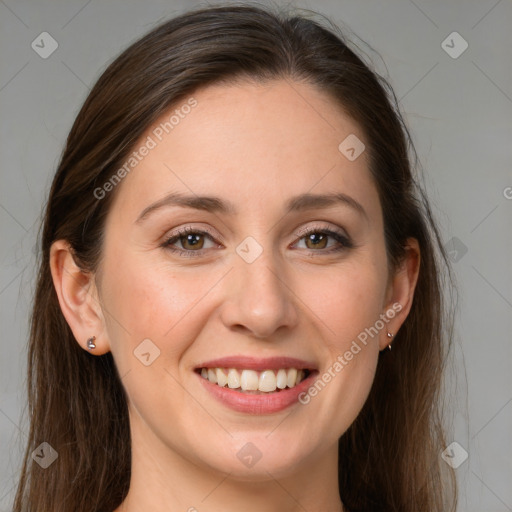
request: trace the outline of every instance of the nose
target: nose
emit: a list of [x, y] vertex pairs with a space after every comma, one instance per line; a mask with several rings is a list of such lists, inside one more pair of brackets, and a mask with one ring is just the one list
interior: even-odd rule
[[297, 323], [299, 316], [297, 309], [297, 300], [289, 283], [286, 282], [286, 277], [282, 270], [277, 268], [270, 251], [264, 251], [253, 263], [248, 263], [241, 258], [236, 261], [235, 268], [229, 274], [229, 285], [226, 299], [222, 307], [221, 318], [225, 326], [229, 329], [235, 329], [260, 339], [271, 338], [278, 329], [293, 328]]

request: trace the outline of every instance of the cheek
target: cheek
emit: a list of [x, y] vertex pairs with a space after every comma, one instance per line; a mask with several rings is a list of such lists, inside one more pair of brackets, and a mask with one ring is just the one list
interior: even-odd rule
[[[378, 339], [379, 333], [372, 329], [380, 318], [385, 290], [385, 281], [380, 273], [372, 266], [361, 266], [339, 274], [336, 278], [329, 279], [328, 288], [323, 294], [317, 294], [313, 303], [329, 328], [330, 333], [328, 337], [331, 360], [334, 360], [352, 349], [354, 364], [350, 364], [350, 369], [355, 370], [368, 357], [373, 360], [373, 353], [378, 347]], [[361, 350], [356, 347], [354, 343], [360, 344]], [[346, 355], [352, 361], [351, 354]]]
[[357, 337], [360, 333], [374, 324], [383, 310], [387, 279], [387, 271], [385, 265], [375, 258], [367, 257], [363, 254], [360, 258], [355, 258], [333, 269], [321, 274], [317, 274], [313, 283], [302, 280], [301, 285], [301, 297], [307, 297], [306, 301], [328, 329], [330, 344], [333, 350], [344, 351], [347, 342]]
[[387, 278], [385, 259], [379, 259], [380, 251], [375, 250], [372, 255], [368, 252], [340, 267], [337, 272], [331, 272], [326, 277], [316, 281], [319, 286], [314, 288], [308, 303], [321, 319], [324, 326], [328, 365], [319, 377], [314, 389], [310, 388], [308, 395], [304, 399], [311, 406], [315, 416], [320, 424], [328, 423], [333, 426], [326, 442], [333, 441], [345, 432], [358, 415], [366, 400], [372, 386], [379, 354], [378, 336], [385, 335], [385, 326], [380, 319], [383, 309]]
[[[111, 350], [131, 407], [143, 418], [152, 418], [157, 410], [164, 424], [169, 424], [175, 412], [187, 407], [186, 396], [178, 382], [180, 378], [179, 364], [183, 356], [199, 334], [203, 326], [201, 315], [201, 300], [219, 279], [213, 273], [209, 276], [188, 271], [176, 271], [161, 261], [148, 263], [152, 259], [143, 255], [115, 259], [115, 265], [105, 265], [105, 276], [102, 287], [105, 291], [103, 302], [106, 310], [107, 326]], [[173, 408], [169, 409], [169, 397], [172, 397]]]
[[106, 311], [107, 325], [112, 351], [118, 365], [129, 368], [133, 361], [133, 352], [143, 340], [150, 339], [160, 350], [160, 362], [166, 359], [166, 363], [175, 365], [177, 359], [193, 340], [200, 328], [200, 324], [197, 320], [191, 324], [191, 312], [218, 280], [213, 273], [208, 276], [189, 270], [181, 270], [171, 269], [161, 258], [158, 262], [144, 254], [133, 254], [120, 258], [110, 258], [116, 264], [105, 265], [104, 279], [102, 287], [104, 291], [103, 301]]

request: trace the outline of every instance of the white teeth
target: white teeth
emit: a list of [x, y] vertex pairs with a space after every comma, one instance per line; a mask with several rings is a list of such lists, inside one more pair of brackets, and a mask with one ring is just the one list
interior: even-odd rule
[[235, 369], [229, 369], [228, 373], [228, 377], [227, 381], [229, 389], [230, 388], [235, 389], [240, 387], [240, 377], [239, 372]]
[[280, 369], [276, 372], [273, 370], [267, 370], [259, 372], [252, 370], [244, 369], [244, 370], [217, 368], [201, 368], [201, 376], [209, 381], [222, 387], [227, 386], [232, 389], [238, 389], [242, 391], [267, 393], [293, 387], [300, 383], [305, 377], [305, 370], [292, 368], [288, 369]]
[[284, 389], [287, 385], [287, 374], [286, 370], [282, 369], [281, 369], [277, 371], [276, 387], [280, 389]]
[[216, 371], [217, 384], [222, 387], [226, 386], [227, 382], [228, 382], [228, 378], [226, 374], [221, 368], [217, 368]]
[[240, 387], [244, 390], [258, 390], [259, 382], [258, 372], [251, 370], [246, 370], [246, 369], [242, 371], [240, 381]]
[[276, 390], [276, 376], [273, 370], [267, 370], [260, 373], [259, 384], [259, 390], [265, 392], [272, 392]]
[[291, 388], [292, 387], [296, 384], [297, 376], [297, 370], [294, 368], [292, 368], [288, 370], [287, 375], [287, 386]]

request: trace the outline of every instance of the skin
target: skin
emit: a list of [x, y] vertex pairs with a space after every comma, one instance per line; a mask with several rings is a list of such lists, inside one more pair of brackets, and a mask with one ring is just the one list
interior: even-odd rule
[[[352, 162], [340, 153], [337, 146], [351, 133], [368, 145], [360, 127], [323, 93], [309, 85], [278, 80], [264, 84], [246, 83], [210, 86], [193, 93], [198, 105], [121, 181], [107, 219], [102, 261], [98, 274], [83, 274], [75, 264], [65, 240], [52, 244], [51, 269], [62, 310], [79, 344], [87, 351], [86, 339], [96, 335], [94, 355], [112, 352], [128, 396], [132, 444], [132, 480], [127, 500], [115, 512], [156, 511], [291, 511], [307, 510], [342, 511], [337, 482], [337, 441], [355, 419], [370, 392], [380, 351], [388, 346], [387, 332], [396, 333], [409, 312], [419, 269], [419, 248], [411, 238], [403, 265], [391, 276], [388, 271], [379, 198], [367, 166], [366, 152]], [[252, 415], [236, 412], [217, 402], [205, 391], [193, 369], [203, 361], [230, 355], [265, 357], [285, 355], [315, 362], [321, 374], [349, 349], [353, 340], [397, 302], [403, 309], [306, 405], [296, 404], [276, 414]], [[147, 206], [175, 191], [188, 194], [217, 196], [235, 203], [236, 215], [171, 206], [158, 209], [137, 224], [136, 219]], [[363, 206], [367, 218], [345, 204], [285, 214], [284, 206], [289, 197], [304, 193], [330, 193], [334, 191], [347, 194]], [[187, 225], [200, 230], [207, 227], [216, 240], [199, 236], [202, 255], [194, 258], [182, 257], [161, 246], [165, 238]], [[331, 237], [319, 248], [300, 235], [300, 228], [334, 229], [349, 235], [355, 247], [328, 254], [338, 243]], [[146, 367], [132, 353], [147, 337], [160, 349], [159, 357]], [[235, 252], [238, 245], [250, 235], [264, 250], [254, 262], [248, 263]], [[263, 454], [251, 469], [235, 455], [249, 441]], [[176, 249], [198, 251], [183, 239], [174, 243]], [[141, 143], [152, 133], [153, 125], [141, 139]]]

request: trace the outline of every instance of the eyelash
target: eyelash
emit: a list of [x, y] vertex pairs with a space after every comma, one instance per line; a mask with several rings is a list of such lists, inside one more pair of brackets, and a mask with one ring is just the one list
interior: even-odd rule
[[[170, 247], [182, 237], [189, 234], [204, 235], [208, 236], [212, 241], [216, 242], [214, 236], [206, 229], [196, 229], [190, 226], [188, 226], [179, 230], [166, 239], [161, 245], [161, 247], [179, 256], [188, 257], [200, 257], [206, 249], [196, 250], [198, 251], [179, 249]], [[312, 234], [320, 234], [329, 236], [337, 241], [339, 245], [333, 248], [320, 250], [309, 250], [310, 253], [320, 253], [325, 255], [344, 251], [354, 247], [353, 242], [345, 235], [327, 228], [313, 227], [300, 232], [299, 241]]]

